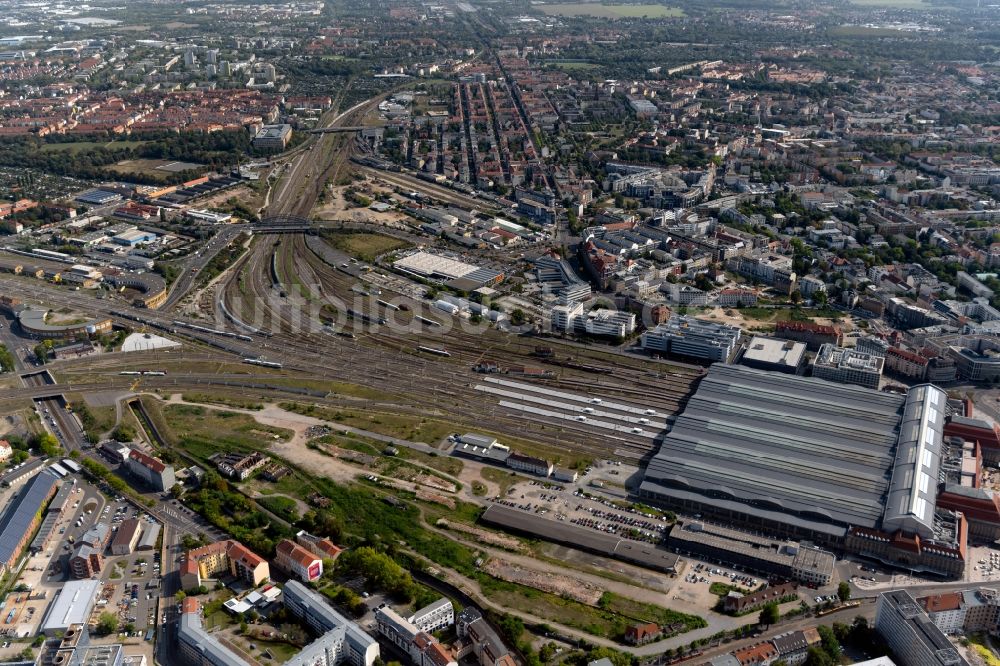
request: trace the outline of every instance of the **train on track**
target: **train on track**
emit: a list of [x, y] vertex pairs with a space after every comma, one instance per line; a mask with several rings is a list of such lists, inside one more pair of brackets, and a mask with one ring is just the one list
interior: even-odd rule
[[388, 322], [384, 317], [374, 317], [354, 310], [348, 307], [346, 314], [350, 318], [359, 320], [365, 323], [384, 325]]
[[204, 327], [199, 325], [189, 323], [174, 319], [173, 324], [180, 327], [186, 328], [200, 332], [212, 334], [236, 339], [249, 342], [253, 342], [253, 338], [248, 335]]
[[130, 376], [165, 376], [168, 374], [164, 371], [156, 371], [144, 370], [142, 371], [125, 371], [119, 372], [119, 375]]
[[450, 352], [442, 349], [438, 349], [425, 346], [419, 346], [417, 349], [418, 351], [432, 354], [440, 356], [449, 357], [451, 356]]
[[420, 322], [432, 327], [439, 327], [442, 325], [438, 322], [424, 317], [419, 315], [414, 315], [414, 319], [420, 321]]
[[272, 337], [274, 333], [262, 330], [249, 325], [243, 322], [230, 313], [224, 302], [224, 299], [220, 297], [218, 301], [218, 307], [226, 318], [234, 324], [252, 334], [264, 337]]
[[244, 363], [255, 365], [268, 368], [279, 369], [283, 367], [282, 363], [270, 361], [260, 358], [246, 357], [242, 359]]

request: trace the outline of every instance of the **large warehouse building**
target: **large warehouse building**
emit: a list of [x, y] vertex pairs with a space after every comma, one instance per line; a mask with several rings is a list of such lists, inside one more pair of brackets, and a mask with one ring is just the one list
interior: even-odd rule
[[673, 506], [752, 529], [804, 539], [908, 567], [948, 575], [961, 575], [964, 565], [967, 526], [962, 515], [936, 505], [948, 395], [932, 385], [916, 386], [904, 396], [819, 380], [728, 365], [713, 365], [647, 468], [639, 493], [645, 500]]

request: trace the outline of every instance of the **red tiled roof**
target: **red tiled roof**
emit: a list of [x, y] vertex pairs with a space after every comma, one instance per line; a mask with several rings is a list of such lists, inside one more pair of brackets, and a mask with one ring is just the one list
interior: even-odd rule
[[945, 593], [947, 594], [933, 595], [918, 600], [923, 606], [928, 613], [957, 610], [961, 607], [962, 595], [959, 593]]
[[291, 540], [285, 539], [277, 544], [276, 549], [277, 554], [297, 563], [302, 566], [307, 567], [317, 561], [317, 557], [309, 551]]
[[165, 464], [158, 460], [135, 449], [132, 449], [129, 454], [129, 458], [150, 469], [158, 473], [162, 473], [166, 468]]

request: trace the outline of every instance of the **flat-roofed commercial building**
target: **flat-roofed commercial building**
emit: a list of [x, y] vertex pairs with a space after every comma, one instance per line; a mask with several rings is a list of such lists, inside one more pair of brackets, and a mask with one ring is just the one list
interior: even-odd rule
[[877, 390], [885, 364], [885, 357], [865, 353], [824, 343], [820, 348], [813, 367], [813, 376], [830, 381], [848, 384], [856, 384]]
[[835, 565], [835, 558], [832, 553], [791, 542], [782, 542], [753, 533], [698, 521], [672, 527], [666, 545], [680, 553], [688, 553], [702, 557], [710, 561], [723, 560], [767, 576], [773, 576], [822, 586], [830, 583]]
[[800, 375], [805, 361], [806, 343], [754, 335], [740, 359], [740, 363], [748, 367]]
[[743, 332], [737, 327], [706, 321], [683, 315], [673, 315], [668, 321], [642, 334], [641, 341], [643, 349], [675, 355], [712, 361], [727, 362], [732, 358]]
[[266, 125], [261, 128], [255, 136], [253, 140], [254, 148], [283, 150], [291, 139], [292, 135], [292, 129], [291, 125], [285, 124], [277, 125]]

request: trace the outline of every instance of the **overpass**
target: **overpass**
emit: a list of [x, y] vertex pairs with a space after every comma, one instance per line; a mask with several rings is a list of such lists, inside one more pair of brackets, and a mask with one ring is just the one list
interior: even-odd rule
[[251, 224], [251, 230], [256, 234], [295, 233], [302, 233], [312, 231], [316, 226], [309, 218], [301, 216], [286, 214], [279, 214], [262, 218], [259, 222]]

